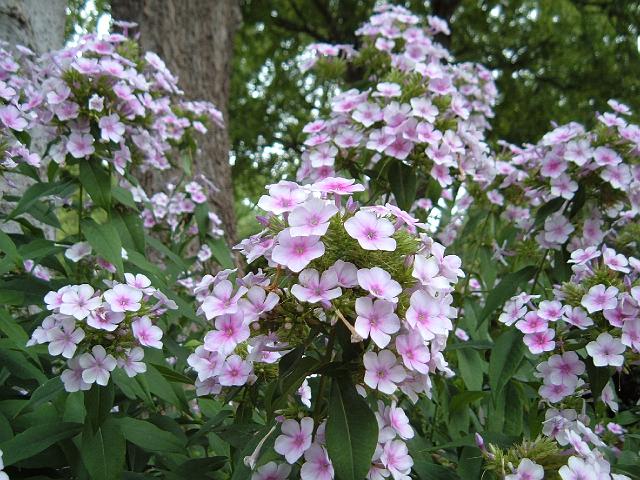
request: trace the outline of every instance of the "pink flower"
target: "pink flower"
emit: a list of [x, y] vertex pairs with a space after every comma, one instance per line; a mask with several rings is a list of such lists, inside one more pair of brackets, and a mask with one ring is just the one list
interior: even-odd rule
[[204, 346], [198, 346], [193, 354], [189, 355], [186, 362], [197, 372], [199, 380], [203, 381], [207, 379], [218, 375], [224, 359], [218, 352], [211, 352], [206, 350]]
[[69, 137], [66, 146], [69, 153], [75, 158], [83, 158], [93, 154], [96, 150], [93, 146], [94, 140], [93, 136], [88, 134], [72, 133]]
[[113, 114], [111, 115], [100, 118], [99, 123], [99, 127], [101, 131], [101, 137], [103, 141], [107, 142], [111, 141], [117, 143], [121, 141], [125, 132], [125, 125], [120, 120], [118, 114]]
[[291, 471], [291, 467], [286, 464], [278, 464], [272, 461], [265, 464], [259, 467], [251, 476], [251, 480], [287, 480]]
[[51, 329], [48, 333], [49, 340], [50, 342], [48, 348], [50, 355], [56, 356], [61, 355], [66, 358], [72, 358], [76, 350], [78, 344], [84, 339], [85, 335], [84, 331], [80, 328], [75, 328], [75, 321], [72, 319], [65, 319], [58, 327]]
[[258, 202], [258, 206], [264, 210], [278, 215], [283, 213], [292, 211], [295, 207], [305, 201], [307, 194], [304, 190], [300, 189], [298, 185], [292, 182], [284, 181], [269, 187], [269, 195], [263, 195]]
[[133, 312], [138, 311], [141, 307], [141, 301], [143, 294], [141, 291], [126, 284], [119, 284], [104, 293], [104, 298], [113, 312], [124, 312], [128, 311]]
[[300, 283], [292, 286], [291, 292], [297, 299], [311, 303], [316, 303], [320, 302], [325, 305], [329, 305], [330, 301], [342, 295], [342, 290], [337, 285], [337, 276], [335, 272], [331, 270], [327, 270], [320, 275], [318, 271], [314, 269], [305, 269], [299, 274], [298, 279]]
[[91, 389], [91, 384], [84, 381], [82, 377], [83, 370], [79, 363], [79, 358], [72, 358], [67, 361], [68, 368], [62, 372], [61, 379], [64, 385], [65, 391], [69, 392], [84, 391]]
[[149, 278], [143, 274], [139, 274], [125, 273], [125, 278], [127, 285], [144, 292], [148, 294], [153, 293], [153, 287], [151, 287], [151, 282]]
[[576, 385], [554, 384], [547, 383], [542, 385], [539, 389], [538, 392], [542, 397], [550, 402], [555, 403], [560, 401], [564, 398], [574, 393]]
[[607, 288], [601, 283], [590, 288], [587, 294], [584, 295], [581, 300], [581, 305], [587, 309], [588, 313], [593, 313], [599, 311], [613, 309], [617, 307], [617, 301], [616, 297], [619, 291], [616, 287], [611, 286]]
[[438, 259], [434, 256], [427, 258], [422, 255], [416, 255], [415, 258], [413, 267], [412, 276], [420, 281], [420, 282], [432, 295], [439, 291], [446, 291], [450, 289], [449, 281], [446, 277], [439, 275], [440, 269]]
[[306, 378], [298, 389], [297, 388], [296, 394], [299, 396], [301, 401], [307, 408], [311, 408], [311, 388]]
[[560, 213], [554, 213], [545, 219], [544, 228], [544, 239], [548, 242], [554, 244], [563, 244], [568, 240], [569, 236], [574, 230], [573, 225]]
[[548, 321], [540, 317], [538, 313], [533, 311], [527, 313], [523, 319], [518, 321], [515, 326], [524, 334], [529, 334], [541, 332], [545, 332], [548, 327]]
[[214, 286], [212, 294], [206, 297], [201, 305], [201, 309], [208, 321], [222, 315], [233, 314], [237, 312], [239, 299], [249, 290], [241, 285], [235, 293], [233, 293], [233, 284], [228, 280], [222, 280]]
[[358, 270], [357, 275], [358, 282], [361, 288], [368, 291], [372, 295], [377, 298], [383, 299], [393, 303], [397, 303], [397, 296], [402, 292], [402, 288], [398, 282], [392, 279], [390, 274], [381, 268], [374, 267], [370, 269], [363, 268]]
[[299, 272], [309, 264], [312, 260], [321, 257], [325, 252], [325, 247], [318, 236], [298, 237], [292, 237], [288, 228], [278, 234], [277, 239], [277, 245], [273, 248], [272, 257], [273, 261], [285, 266], [294, 272]]
[[310, 152], [309, 157], [311, 162], [311, 166], [315, 168], [320, 168], [326, 166], [330, 167], [334, 165], [335, 161], [335, 157], [338, 153], [338, 149], [334, 146], [330, 144], [326, 143], [318, 146]]
[[396, 83], [388, 82], [382, 82], [377, 84], [376, 89], [377, 91], [372, 94], [373, 97], [389, 97], [387, 98], [397, 97], [401, 95], [401, 90], [400, 86]]
[[607, 147], [602, 146], [596, 148], [593, 153], [594, 161], [600, 166], [607, 166], [616, 165], [622, 162], [622, 159], [618, 153], [611, 149]]
[[132, 333], [141, 345], [149, 347], [161, 349], [163, 343], [159, 340], [162, 338], [163, 334], [162, 330], [158, 327], [152, 324], [151, 320], [147, 316], [143, 316], [132, 323]]
[[358, 105], [358, 106], [352, 113], [352, 118], [356, 121], [362, 124], [366, 127], [369, 127], [378, 121], [382, 120], [383, 116], [382, 112], [379, 106], [373, 103], [366, 102]]
[[587, 314], [582, 308], [578, 307], [572, 307], [567, 305], [564, 309], [564, 314], [562, 318], [564, 321], [582, 330], [594, 324], [593, 320], [587, 316]]
[[505, 325], [509, 326], [513, 325], [516, 321], [524, 316], [527, 312], [527, 307], [521, 302], [513, 299], [506, 303], [504, 308], [498, 319], [502, 323], [507, 324]]
[[388, 344], [390, 340], [390, 334], [396, 333], [400, 328], [400, 322], [397, 315], [394, 313], [395, 305], [385, 300], [379, 299], [374, 301], [369, 297], [356, 298], [355, 309], [357, 316], [354, 327], [357, 333], [364, 339], [370, 337], [379, 348], [385, 348]]
[[304, 453], [305, 463], [301, 466], [300, 475], [301, 480], [332, 480], [334, 477], [334, 470], [332, 464], [324, 447], [316, 443], [315, 443]]
[[314, 422], [312, 418], [308, 417], [303, 417], [298, 424], [297, 420], [287, 419], [282, 423], [281, 430], [282, 434], [277, 437], [275, 441], [274, 448], [276, 452], [284, 456], [289, 465], [295, 463], [304, 453], [311, 446], [311, 442]]
[[640, 318], [636, 318], [632, 319], [628, 319], [623, 323], [622, 329], [621, 342], [625, 345], [632, 348], [638, 352], [640, 352]]
[[621, 254], [617, 254], [615, 250], [610, 248], [604, 247], [603, 250], [603, 261], [606, 266], [613, 270], [619, 271], [624, 273], [628, 273], [631, 271], [628, 267], [629, 262], [625, 256]]
[[351, 288], [358, 285], [357, 274], [357, 267], [353, 264], [349, 262], [345, 262], [341, 260], [337, 260], [329, 269], [335, 272], [337, 277], [337, 282], [339, 286], [347, 288]]
[[572, 351], [558, 355], [554, 355], [550, 357], [548, 361], [549, 375], [549, 381], [553, 384], [564, 384], [568, 386], [576, 385], [577, 379], [576, 377], [583, 374], [585, 370], [585, 366], [576, 353]]
[[395, 229], [392, 223], [388, 220], [383, 218], [379, 218], [373, 213], [363, 211], [359, 211], [344, 223], [344, 228], [351, 237], [356, 239], [362, 248], [366, 250], [377, 250], [394, 251], [396, 247], [396, 241], [390, 236], [395, 233]]
[[407, 478], [410, 472], [413, 462], [412, 458], [408, 453], [407, 447], [405, 443], [399, 440], [393, 440], [388, 442], [384, 446], [380, 459], [382, 463], [391, 474], [395, 480], [399, 480]]
[[411, 115], [425, 119], [430, 124], [434, 123], [437, 116], [439, 112], [437, 107], [433, 105], [429, 99], [420, 97], [410, 99], [410, 103], [412, 107]]
[[410, 298], [410, 305], [406, 313], [406, 319], [410, 326], [418, 329], [424, 340], [429, 340], [433, 339], [435, 335], [446, 335], [453, 327], [451, 321], [446, 314], [448, 307], [424, 291], [418, 290], [413, 293]]
[[547, 300], [540, 302], [537, 313], [539, 317], [547, 321], [556, 321], [561, 317], [563, 312], [563, 308], [562, 304], [558, 301], [550, 301]]
[[112, 355], [106, 353], [105, 349], [101, 345], [97, 345], [92, 348], [91, 353], [85, 353], [78, 358], [79, 366], [83, 369], [82, 376], [82, 380], [88, 384], [96, 383], [105, 387], [109, 382], [110, 372], [114, 370], [117, 363], [115, 359]]
[[94, 289], [89, 285], [84, 284], [80, 285], [75, 285], [64, 292], [61, 299], [62, 303], [60, 306], [60, 313], [72, 316], [79, 320], [86, 318], [92, 310], [94, 310], [101, 305], [101, 301], [100, 297], [93, 297]]
[[212, 352], [218, 352], [224, 356], [232, 352], [238, 344], [248, 339], [250, 335], [249, 327], [244, 323], [242, 313], [235, 313], [237, 314], [225, 315], [216, 318], [215, 323], [215, 329], [207, 333], [204, 340], [204, 348]]
[[609, 366], [619, 367], [623, 365], [624, 361], [624, 356], [622, 355], [625, 350], [625, 347], [620, 340], [611, 336], [610, 334], [605, 332], [600, 334], [595, 341], [590, 342], [586, 346], [587, 353], [592, 357], [594, 365], [598, 367]]
[[403, 439], [409, 439], [414, 437], [414, 432], [410, 424], [407, 416], [402, 408], [396, 406], [395, 399], [390, 406], [385, 406], [382, 401], [378, 401], [378, 411], [376, 414], [380, 431], [378, 442], [383, 443], [396, 437], [396, 435]]
[[124, 358], [118, 359], [118, 366], [124, 370], [128, 377], [135, 377], [137, 374], [146, 372], [147, 368], [146, 364], [142, 360], [144, 357], [144, 352], [142, 348], [138, 347], [135, 347], [125, 352]]
[[74, 244], [70, 247], [66, 249], [64, 256], [72, 261], [76, 263], [87, 256], [91, 254], [92, 248], [88, 242], [79, 242]]
[[366, 370], [364, 380], [365, 384], [386, 394], [392, 394], [397, 388], [397, 384], [401, 382], [407, 376], [402, 366], [397, 364], [395, 355], [390, 350], [382, 350], [377, 354], [371, 351], [364, 354], [363, 361]]
[[278, 303], [280, 299], [276, 293], [272, 292], [266, 293], [265, 289], [259, 286], [253, 286], [247, 291], [246, 298], [240, 299], [238, 303], [240, 309], [243, 313], [248, 321], [256, 319], [261, 315], [272, 310]]
[[584, 249], [577, 249], [571, 253], [571, 258], [567, 263], [583, 264], [587, 262], [600, 256], [600, 251], [596, 247], [592, 246]]
[[111, 332], [115, 330], [125, 317], [124, 312], [114, 312], [104, 307], [104, 304], [103, 306], [91, 312], [87, 318], [87, 324], [94, 328]]
[[289, 230], [291, 237], [306, 236], [321, 236], [325, 234], [329, 226], [329, 221], [338, 211], [335, 205], [329, 204], [320, 199], [312, 198], [294, 209], [290, 214], [288, 220], [290, 228]]
[[562, 480], [597, 480], [598, 478], [597, 473], [593, 466], [581, 459], [575, 456], [571, 456], [568, 461], [568, 464], [561, 467], [558, 472]]
[[22, 116], [20, 111], [16, 107], [12, 105], [6, 105], [0, 108], [0, 120], [6, 127], [16, 131], [23, 131], [26, 127], [28, 123], [26, 119]]
[[527, 458], [523, 458], [520, 462], [517, 469], [516, 473], [507, 475], [505, 476], [505, 480], [542, 480], [544, 477], [544, 471], [543, 466], [539, 465]]
[[250, 363], [243, 360], [239, 355], [230, 355], [225, 361], [221, 369], [219, 380], [220, 384], [224, 386], [241, 386], [246, 383], [252, 371], [252, 367]]
[[357, 192], [364, 191], [364, 185], [356, 184], [354, 179], [347, 179], [339, 177], [327, 177], [311, 185], [311, 190], [326, 193], [333, 193], [337, 195], [348, 195]]
[[533, 354], [539, 354], [544, 352], [553, 350], [555, 347], [555, 342], [553, 339], [555, 335], [555, 331], [551, 329], [547, 329], [546, 331], [529, 334], [525, 335], [523, 340]]

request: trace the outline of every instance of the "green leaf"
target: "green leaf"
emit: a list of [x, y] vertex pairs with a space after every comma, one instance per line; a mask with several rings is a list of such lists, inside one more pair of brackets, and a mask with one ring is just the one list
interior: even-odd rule
[[184, 453], [185, 449], [185, 444], [177, 437], [171, 433], [162, 430], [149, 422], [128, 417], [117, 419], [117, 421], [126, 440], [147, 451], [165, 453]]
[[509, 299], [514, 296], [519, 286], [533, 278], [537, 268], [533, 266], [527, 266], [515, 272], [505, 275], [498, 285], [491, 291], [487, 297], [486, 304], [480, 315], [479, 324], [482, 324], [494, 311], [500, 307]]
[[194, 380], [189, 377], [170, 368], [156, 363], [151, 363], [156, 370], [166, 379], [171, 382], [178, 383], [182, 383], [190, 385], [194, 385]]
[[41, 452], [61, 440], [68, 438], [73, 437], [82, 431], [82, 424], [63, 422], [56, 422], [33, 426], [9, 440], [0, 444], [0, 449], [3, 453], [3, 458], [5, 466], [14, 464], [20, 461], [31, 457]]
[[144, 254], [146, 247], [143, 225], [139, 214], [135, 213], [122, 213], [118, 211], [113, 211], [111, 217], [113, 223], [116, 228], [124, 246], [128, 253], [134, 250]]
[[399, 208], [408, 211], [411, 207], [416, 197], [417, 183], [417, 176], [414, 168], [396, 160], [391, 163], [388, 172], [388, 179], [393, 193]]
[[507, 400], [505, 403], [505, 413], [504, 432], [507, 434], [518, 436], [522, 433], [524, 422], [524, 405], [523, 396], [520, 385], [516, 382], [510, 381], [506, 387], [505, 392]]
[[446, 467], [436, 464], [427, 462], [426, 460], [420, 458], [416, 459], [414, 456], [415, 462], [413, 468], [417, 475], [417, 478], [421, 480], [459, 480], [460, 478], [454, 471]]
[[232, 253], [225, 241], [221, 238], [217, 239], [209, 239], [207, 243], [211, 249], [213, 256], [220, 265], [221, 266], [226, 269], [232, 269], [236, 267], [234, 262]]
[[53, 377], [43, 384], [34, 390], [29, 401], [13, 416], [17, 416], [22, 411], [29, 408], [34, 409], [43, 404], [53, 400], [60, 394], [63, 392], [63, 383], [59, 377]]
[[489, 366], [489, 381], [494, 398], [498, 396], [507, 383], [516, 372], [524, 358], [525, 348], [520, 332], [515, 329], [509, 329], [496, 340], [491, 356]]
[[184, 478], [207, 478], [208, 473], [221, 469], [227, 462], [227, 457], [221, 456], [214, 456], [214, 457], [191, 459], [187, 460], [176, 467], [172, 472]]
[[332, 461], [337, 478], [341, 480], [360, 480], [365, 477], [369, 469], [377, 440], [378, 428], [375, 416], [363, 398], [359, 396], [350, 380], [346, 376], [332, 380], [331, 400], [329, 404], [326, 431], [327, 450]]
[[111, 193], [113, 198], [118, 202], [125, 206], [130, 208], [134, 210], [138, 210], [138, 207], [135, 201], [131, 192], [119, 186], [115, 185], [111, 187]]
[[46, 183], [37, 183], [29, 187], [22, 196], [16, 207], [10, 214], [8, 218], [10, 219], [14, 218], [30, 209], [38, 200], [39, 198], [54, 195], [58, 195], [64, 197], [72, 193], [76, 188], [75, 182], [67, 181], [62, 182]]
[[188, 270], [188, 265], [182, 258], [172, 251], [161, 242], [155, 238], [149, 235], [146, 235], [145, 238], [147, 242], [151, 247], [167, 257], [175, 264], [183, 270]]
[[17, 248], [15, 244], [11, 238], [4, 232], [0, 229], [0, 252], [2, 252], [16, 264], [21, 264], [22, 258], [18, 252]]
[[111, 204], [111, 183], [110, 174], [106, 168], [102, 166], [102, 161], [98, 159], [94, 158], [80, 162], [80, 174], [78, 178], [93, 201], [95, 205], [102, 207], [109, 211]]
[[565, 200], [564, 198], [558, 197], [560, 198], [555, 198], [549, 201], [540, 207], [537, 212], [535, 220], [535, 225], [537, 226], [542, 225], [548, 216], [556, 212], [560, 211]]
[[482, 390], [483, 380], [483, 367], [484, 361], [477, 350], [466, 348], [466, 349], [457, 349], [458, 367], [462, 378], [465, 385], [469, 390], [474, 391]]
[[0, 309], [0, 329], [8, 338], [14, 342], [17, 348], [25, 349], [29, 338], [26, 332], [14, 318], [4, 309]]
[[8, 368], [10, 373], [18, 378], [27, 379], [34, 379], [40, 383], [44, 383], [48, 380], [40, 368], [35, 367], [24, 355], [22, 352], [19, 352], [5, 348], [0, 348], [0, 364], [3, 366]]
[[451, 400], [449, 407], [450, 414], [455, 414], [464, 409], [470, 404], [487, 396], [488, 392], [482, 391], [463, 391], [455, 395]]
[[90, 476], [91, 479], [104, 480], [118, 480], [122, 478], [122, 473], [124, 469], [125, 460], [126, 442], [117, 422], [112, 419], [104, 423], [95, 433], [87, 424], [83, 432], [80, 444], [80, 452], [83, 463]]
[[82, 231], [88, 241], [100, 257], [113, 264], [116, 268], [120, 275], [123, 275], [122, 246], [121, 241], [116, 229], [112, 223], [99, 224], [91, 219], [82, 222]]
[[591, 357], [587, 356], [584, 360], [592, 394], [594, 398], [598, 398], [602, 392], [602, 391], [611, 377], [611, 370], [607, 367], [597, 367], [594, 365]]
[[319, 360], [309, 357], [303, 357], [293, 364], [289, 370], [278, 378], [275, 382], [272, 399], [271, 397], [268, 402], [265, 397], [265, 407], [269, 415], [286, 405], [289, 397], [302, 383], [305, 378], [314, 372], [320, 364]]
[[84, 393], [84, 403], [87, 414], [86, 419], [86, 423], [92, 426], [94, 432], [97, 432], [98, 428], [103, 424], [108, 417], [110, 412], [113, 407], [115, 396], [115, 392], [114, 383], [110, 381], [106, 386], [101, 386], [95, 383], [89, 390]]

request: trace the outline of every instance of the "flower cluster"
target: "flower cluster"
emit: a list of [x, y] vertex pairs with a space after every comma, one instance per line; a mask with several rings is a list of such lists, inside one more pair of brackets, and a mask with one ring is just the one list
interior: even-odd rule
[[[262, 219], [267, 228], [263, 233], [242, 242], [238, 247], [250, 262], [261, 259], [268, 270], [249, 274], [232, 282], [227, 271], [205, 278], [197, 288], [202, 299], [200, 310], [215, 326], [188, 361], [198, 373], [199, 388], [202, 393], [219, 393], [223, 387], [256, 382], [265, 369], [260, 363], [273, 363], [284, 353], [300, 345], [313, 332], [321, 332], [321, 337], [335, 338], [338, 329], [346, 329], [353, 343], [359, 345], [362, 392], [365, 396], [368, 388], [389, 395], [401, 390], [415, 402], [420, 394], [430, 392], [430, 373], [452, 374], [442, 354], [456, 311], [452, 306], [452, 286], [462, 275], [459, 258], [445, 254], [444, 248], [419, 231], [423, 226], [417, 220], [393, 205], [361, 207], [350, 196], [364, 189], [352, 180], [328, 177], [307, 186], [285, 181], [270, 186], [258, 205], [269, 214]], [[407, 430], [398, 426], [407, 416], [393, 403], [379, 411], [381, 434], [378, 452], [374, 458], [374, 465], [392, 472], [395, 478], [410, 467], [404, 443], [391, 434], [398, 427], [400, 438], [409, 438]], [[321, 458], [320, 449], [312, 457]]]
[[[349, 51], [348, 61], [376, 66], [368, 78], [372, 79], [372, 88], [365, 90], [350, 89], [332, 98], [330, 118], [313, 121], [303, 128], [309, 134], [298, 178], [315, 180], [334, 175], [336, 171], [356, 163], [361, 172], [391, 158], [411, 164], [416, 171], [434, 178], [444, 187], [452, 184], [454, 176], [472, 176], [477, 182], [486, 181], [486, 171], [491, 171], [484, 135], [496, 96], [496, 89], [489, 71], [478, 65], [467, 63], [458, 64], [448, 63], [450, 56], [447, 50], [433, 40], [435, 34], [448, 31], [447, 24], [432, 16], [426, 29], [419, 26], [419, 18], [402, 7], [383, 5], [356, 33], [362, 37], [364, 46], [360, 52]], [[311, 49], [329, 59], [345, 51], [344, 47], [315, 45]]]
[[[222, 115], [211, 103], [183, 101], [176, 78], [156, 54], [148, 52], [140, 59], [136, 44], [124, 35], [112, 34], [100, 37], [92, 34], [83, 36], [77, 45], [36, 58], [33, 53], [23, 47], [18, 48], [19, 57], [15, 58], [4, 49], [0, 49], [0, 103], [0, 119], [3, 128], [2, 137], [6, 138], [9, 130], [14, 133], [38, 128], [48, 146], [42, 153], [59, 164], [76, 163], [79, 159], [98, 158], [107, 162], [116, 171], [123, 175], [134, 164], [145, 170], [170, 168], [169, 158], [174, 148], [194, 148], [193, 136], [196, 132], [205, 133], [210, 122], [222, 126]], [[15, 140], [6, 151], [3, 166], [10, 169], [21, 162], [36, 166], [41, 164], [40, 155], [27, 151], [23, 143]]]
[[1, 42], [0, 47], [0, 156], [0, 170], [11, 170], [22, 164], [38, 167], [41, 165], [41, 157], [26, 145], [26, 132], [31, 129], [35, 119], [34, 109], [38, 102], [33, 99], [38, 97], [31, 80], [33, 74], [31, 58], [36, 54], [24, 46], [15, 46], [15, 53], [9, 51], [7, 42]]
[[[504, 218], [512, 222], [524, 232], [530, 232], [534, 226], [535, 211], [545, 206], [553, 207], [553, 214], [546, 217], [535, 238], [541, 248], [558, 249], [570, 239], [574, 247], [597, 246], [614, 223], [618, 229], [637, 215], [640, 207], [640, 166], [636, 163], [640, 153], [640, 127], [629, 122], [625, 117], [632, 112], [624, 105], [610, 99], [609, 103], [613, 111], [597, 116], [597, 127], [588, 132], [581, 124], [573, 123], [558, 127], [543, 136], [539, 144], [520, 147], [508, 145], [508, 160], [496, 160], [497, 179], [485, 195], [491, 203], [504, 207]], [[581, 215], [576, 214], [580, 205]]]
[[109, 288], [101, 292], [86, 284], [65, 286], [56, 291], [49, 292], [45, 297], [46, 308], [51, 312], [33, 332], [29, 345], [46, 343], [50, 354], [67, 359], [67, 369], [62, 372], [61, 378], [67, 391], [88, 390], [92, 384], [107, 385], [112, 371], [118, 366], [130, 377], [146, 371], [143, 347], [162, 348], [162, 330], [153, 322], [169, 309], [177, 309], [176, 304], [153, 286], [145, 275], [125, 273], [126, 283], [109, 282]]
[[123, 35], [112, 34], [105, 37], [86, 35], [77, 46], [52, 53], [48, 60], [51, 67], [42, 71], [42, 103], [39, 114], [42, 123], [49, 127], [54, 143], [49, 154], [56, 163], [64, 163], [66, 158], [84, 159], [95, 155], [111, 164], [116, 171], [123, 174], [130, 163], [139, 164], [142, 169], [169, 169], [168, 155], [173, 146], [188, 142], [193, 131], [206, 132], [206, 123], [213, 122], [221, 124], [221, 113], [207, 102], [179, 102], [171, 99], [182, 94], [177, 85], [177, 79], [157, 55], [148, 51], [143, 58], [137, 58], [134, 44]]
[[625, 365], [625, 353], [629, 357], [640, 353], [640, 286], [636, 286], [640, 277], [640, 264], [632, 257], [627, 257], [606, 246], [599, 248], [592, 246], [583, 249], [579, 248], [571, 252], [572, 276], [569, 281], [555, 287], [551, 299], [540, 300], [540, 295], [521, 294], [511, 299], [498, 319], [507, 325], [513, 325], [524, 334], [524, 342], [532, 354], [544, 357], [538, 365], [536, 375], [543, 381], [537, 393], [551, 406], [546, 412], [543, 433], [553, 438], [562, 446], [570, 445], [575, 455], [561, 471], [561, 478], [573, 479], [582, 468], [603, 474], [592, 478], [608, 478], [609, 465], [597, 448], [623, 443], [618, 438], [612, 443], [605, 443], [598, 435], [608, 431], [602, 428], [593, 431], [588, 427], [590, 420], [589, 416], [577, 413], [583, 398], [599, 399], [616, 413], [618, 408], [612, 383], [596, 386], [591, 384], [586, 367], [623, 369]]

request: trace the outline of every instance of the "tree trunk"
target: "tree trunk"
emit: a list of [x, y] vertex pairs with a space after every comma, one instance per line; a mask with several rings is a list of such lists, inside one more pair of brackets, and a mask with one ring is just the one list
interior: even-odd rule
[[[139, 24], [141, 49], [155, 52], [164, 60], [173, 73], [179, 77], [179, 84], [188, 99], [212, 101], [223, 114], [228, 125], [228, 103], [234, 36], [241, 19], [239, 0], [111, 0], [112, 19], [132, 21]], [[229, 159], [230, 144], [228, 130], [212, 126], [207, 134], [200, 138], [201, 154], [194, 160], [194, 172], [202, 173], [215, 183], [220, 191], [211, 195], [211, 200], [224, 224], [227, 237], [230, 241], [235, 241], [235, 221], [233, 189]], [[168, 181], [155, 174], [149, 186], [159, 190]]]
[[[64, 29], [66, 17], [66, 0], [0, 0], [0, 39], [9, 43], [10, 50], [17, 44], [29, 47], [38, 55], [48, 51], [62, 48], [64, 39]], [[5, 178], [0, 178], [0, 200], [2, 211], [9, 211], [14, 207], [1, 199], [6, 195], [21, 196], [29, 185], [31, 181], [25, 176], [8, 173]], [[16, 233], [20, 231], [19, 224], [11, 222], [2, 226], [2, 230], [9, 233]], [[38, 151], [38, 136], [36, 131], [31, 133], [33, 147]], [[45, 233], [50, 233], [45, 226]]]

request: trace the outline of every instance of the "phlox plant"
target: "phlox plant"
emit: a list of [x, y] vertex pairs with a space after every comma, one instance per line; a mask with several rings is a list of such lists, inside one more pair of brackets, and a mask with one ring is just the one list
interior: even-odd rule
[[[458, 63], [435, 37], [449, 34], [449, 26], [437, 17], [420, 18], [403, 7], [381, 4], [357, 33], [360, 46], [311, 44], [303, 67], [327, 78], [328, 113], [308, 124], [296, 181], [276, 178], [257, 203], [260, 232], [233, 246], [243, 260], [234, 263], [217, 215], [208, 207], [216, 182], [193, 171], [198, 136], [223, 125], [219, 112], [211, 104], [184, 99], [174, 76], [157, 55], [142, 51], [127, 35], [86, 36], [75, 46], [39, 57], [21, 46], [0, 49], [0, 115], [3, 182], [21, 194], [4, 193], [0, 239], [0, 372], [0, 464], [12, 478], [157, 478], [377, 480], [394, 479], [621, 480], [640, 477], [637, 363], [640, 355], [640, 258], [637, 221], [640, 204], [640, 130], [629, 107], [611, 100], [611, 111], [596, 113], [595, 126], [553, 125], [548, 134], [525, 145], [513, 145], [491, 138], [492, 107], [497, 95], [491, 72], [477, 64]], [[159, 170], [167, 177], [162, 191], [146, 191], [140, 177]], [[347, 68], [362, 76], [355, 86], [339, 78]]]
[[[231, 281], [229, 270], [203, 279], [196, 289], [203, 298], [199, 310], [214, 326], [188, 361], [198, 374], [198, 394], [233, 394], [240, 387], [258, 400], [249, 402], [266, 421], [257, 437], [262, 437], [253, 451], [246, 450], [245, 465], [255, 469], [268, 445], [298, 472], [296, 463], [304, 457], [298, 473], [302, 479], [382, 477], [406, 478], [414, 464], [404, 441], [415, 435], [397, 398], [400, 393], [414, 403], [431, 392], [431, 374], [452, 375], [441, 352], [457, 314], [449, 292], [462, 274], [459, 258], [445, 254], [445, 248], [420, 231], [426, 226], [394, 205], [362, 207], [352, 198], [365, 187], [341, 177], [328, 177], [305, 187], [286, 180], [270, 186], [258, 205], [269, 214], [261, 219], [266, 230], [237, 246], [251, 263], [261, 263], [263, 268]], [[258, 469], [251, 478], [265, 478]], [[264, 398], [257, 394], [266, 387]]]
[[[208, 269], [232, 263], [217, 216], [208, 206], [216, 185], [193, 171], [193, 161], [198, 153], [196, 139], [210, 128], [222, 128], [221, 113], [210, 103], [185, 100], [175, 78], [156, 54], [141, 52], [137, 43], [121, 33], [104, 36], [86, 35], [76, 45], [38, 57], [26, 48], [3, 45], [0, 55], [2, 179], [3, 190], [0, 239], [0, 324], [3, 380], [0, 445], [6, 470], [13, 479], [38, 475], [74, 478], [122, 478], [122, 471], [191, 472], [193, 454], [202, 461], [210, 439], [201, 437], [192, 456], [185, 437], [176, 436], [181, 421], [188, 419], [196, 426], [206, 422], [185, 385], [194, 385], [191, 378], [183, 374], [189, 352], [183, 343], [202, 334], [203, 325], [195, 313], [192, 285]], [[150, 171], [162, 171], [176, 179], [158, 192], [146, 191], [138, 179]], [[221, 468], [220, 455], [195, 464], [199, 468]], [[170, 461], [161, 460], [164, 454], [177, 456]]]

